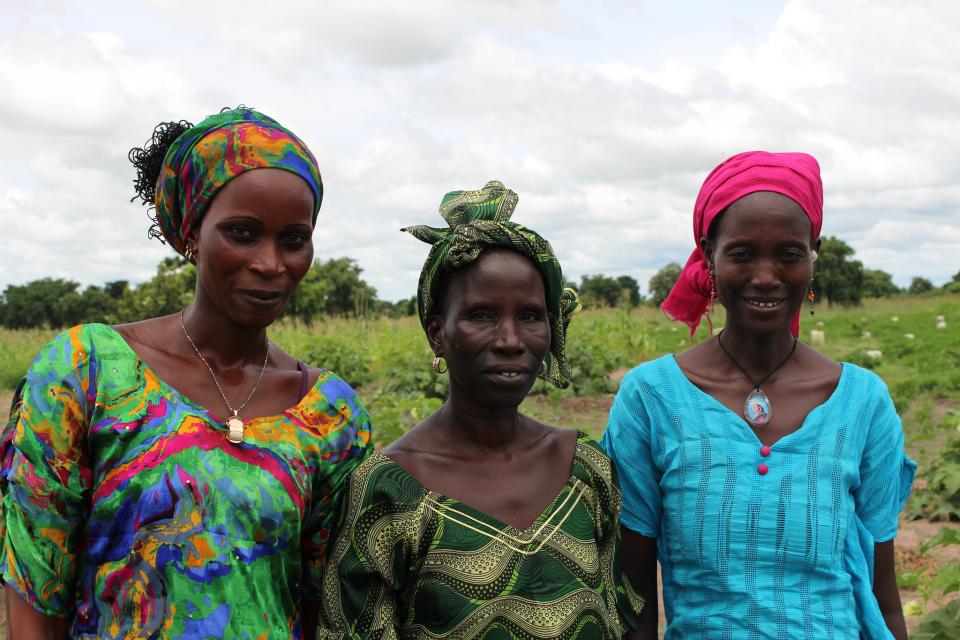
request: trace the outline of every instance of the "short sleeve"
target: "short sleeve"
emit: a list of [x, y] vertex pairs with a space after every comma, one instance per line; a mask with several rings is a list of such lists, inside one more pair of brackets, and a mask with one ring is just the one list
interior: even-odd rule
[[78, 555], [91, 485], [91, 473], [86, 454], [86, 433], [95, 404], [97, 365], [83, 327], [75, 327], [45, 346], [28, 371], [18, 418], [11, 426], [13, 432], [4, 436], [0, 464], [0, 483], [3, 493], [5, 532], [0, 560], [3, 582], [14, 589], [38, 611], [46, 615], [59, 617], [68, 616], [74, 607], [76, 582], [79, 569]]
[[397, 639], [398, 605], [397, 594], [403, 592], [408, 574], [413, 570], [411, 529], [422, 504], [422, 489], [396, 465], [382, 457], [369, 459], [351, 475], [324, 576], [319, 639]]
[[325, 438], [323, 454], [325, 466], [313, 491], [313, 503], [303, 526], [302, 539], [304, 574], [302, 593], [304, 598], [317, 600], [321, 597], [321, 584], [328, 544], [335, 519], [340, 508], [349, 475], [372, 451], [371, 429], [370, 418], [353, 389], [347, 383], [328, 372], [323, 372], [328, 378], [323, 384], [323, 391], [328, 394], [329, 404], [328, 414], [335, 415], [340, 422], [339, 426]]
[[885, 385], [877, 379], [868, 411], [865, 415], [867, 434], [859, 466], [859, 485], [853, 491], [857, 516], [876, 542], [884, 542], [896, 537], [898, 526], [898, 516], [909, 497], [916, 470], [916, 463], [907, 457], [904, 448], [904, 437], [901, 422]]
[[601, 445], [614, 464], [623, 498], [623, 503], [620, 521], [627, 528], [639, 534], [654, 538], [658, 537], [662, 505], [659, 483], [659, 474], [655, 463], [648, 417], [643, 405], [635, 370], [625, 377], [615, 398], [606, 430], [601, 440]]

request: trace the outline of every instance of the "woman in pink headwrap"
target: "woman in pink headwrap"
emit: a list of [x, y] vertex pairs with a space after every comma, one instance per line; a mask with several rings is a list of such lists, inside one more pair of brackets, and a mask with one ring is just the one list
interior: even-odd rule
[[906, 632], [896, 583], [893, 547], [898, 518], [912, 484], [916, 465], [904, 455], [902, 427], [884, 383], [875, 374], [847, 363], [838, 363], [799, 342], [799, 314], [812, 282], [822, 220], [822, 188], [817, 160], [803, 153], [747, 152], [732, 157], [712, 171], [701, 188], [694, 211], [694, 238], [698, 244], [663, 308], [668, 315], [694, 329], [715, 302], [726, 307], [726, 323], [721, 333], [677, 356], [669, 355], [636, 368], [623, 379], [602, 443], [617, 468], [623, 491], [623, 556], [627, 575], [648, 582], [646, 621], [634, 638], [656, 638], [656, 560], [661, 562], [667, 638], [765, 638], [906, 639]]

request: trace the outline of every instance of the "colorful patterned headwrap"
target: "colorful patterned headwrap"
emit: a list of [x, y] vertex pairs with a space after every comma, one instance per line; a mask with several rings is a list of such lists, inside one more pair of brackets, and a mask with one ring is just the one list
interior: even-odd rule
[[[754, 151], [737, 154], [717, 166], [704, 181], [695, 204], [693, 220], [694, 241], [698, 244], [686, 264], [680, 277], [661, 307], [669, 318], [687, 323], [692, 337], [709, 306], [711, 289], [710, 276], [704, 254], [699, 247], [699, 238], [707, 236], [712, 222], [735, 201], [748, 194], [760, 191], [776, 192], [788, 197], [798, 203], [811, 221], [812, 241], [818, 239], [821, 231], [823, 215], [823, 190], [818, 162], [806, 153], [773, 153]], [[795, 336], [799, 336], [799, 311], [793, 319], [791, 328]]]
[[314, 196], [314, 224], [321, 204], [323, 189], [317, 162], [308, 148], [298, 137], [271, 118], [254, 110], [241, 107], [208, 117], [176, 138], [167, 151], [157, 183], [155, 204], [157, 225], [166, 241], [179, 253], [183, 254], [188, 233], [198, 225], [217, 192], [235, 177], [249, 170], [268, 167], [286, 170], [300, 176], [306, 181]]
[[551, 332], [551, 345], [539, 377], [560, 388], [566, 388], [573, 377], [565, 353], [565, 335], [572, 314], [580, 309], [575, 290], [565, 287], [560, 265], [549, 243], [536, 232], [509, 220], [519, 199], [517, 194], [498, 181], [490, 181], [480, 190], [449, 192], [442, 198], [440, 213], [450, 228], [436, 228], [420, 225], [401, 229], [432, 245], [420, 275], [417, 298], [420, 321], [425, 331], [436, 306], [437, 287], [444, 273], [469, 265], [487, 248], [498, 247], [513, 250], [531, 259], [543, 278], [548, 316]]

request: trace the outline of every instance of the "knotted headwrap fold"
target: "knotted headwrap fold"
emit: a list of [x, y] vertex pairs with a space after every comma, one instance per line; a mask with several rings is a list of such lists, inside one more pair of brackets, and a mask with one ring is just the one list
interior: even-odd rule
[[449, 192], [442, 198], [440, 214], [448, 224], [449, 228], [437, 228], [421, 225], [401, 229], [432, 246], [420, 275], [417, 297], [419, 318], [425, 331], [435, 308], [436, 288], [444, 273], [466, 266], [476, 260], [485, 248], [498, 247], [510, 249], [531, 259], [544, 279], [546, 303], [551, 333], [551, 344], [540, 377], [559, 388], [566, 388], [573, 377], [565, 353], [565, 335], [572, 314], [580, 309], [575, 290], [565, 287], [560, 265], [549, 243], [536, 232], [509, 220], [519, 199], [517, 194], [498, 181], [491, 181], [479, 190]]
[[[694, 240], [697, 246], [684, 267], [680, 277], [661, 307], [668, 317], [689, 325], [692, 337], [710, 304], [710, 275], [705, 257], [699, 246], [700, 238], [706, 236], [714, 220], [739, 198], [758, 191], [776, 192], [788, 197], [798, 203], [811, 221], [812, 241], [818, 239], [821, 231], [823, 215], [823, 191], [818, 162], [806, 153], [775, 153], [753, 151], [738, 154], [724, 161], [711, 172], [702, 185], [694, 207], [693, 224]], [[799, 311], [793, 319], [791, 328], [794, 335], [799, 336]]]
[[183, 254], [188, 233], [198, 225], [217, 192], [231, 180], [249, 170], [270, 167], [292, 172], [306, 181], [314, 196], [314, 224], [321, 204], [323, 189], [317, 161], [307, 147], [297, 136], [268, 116], [253, 110], [241, 107], [210, 116], [176, 138], [167, 151], [157, 183], [155, 203], [157, 225], [164, 239], [179, 253]]

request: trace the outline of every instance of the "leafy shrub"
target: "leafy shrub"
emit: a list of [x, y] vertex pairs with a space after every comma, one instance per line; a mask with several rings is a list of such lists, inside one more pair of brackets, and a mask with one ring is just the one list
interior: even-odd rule
[[[927, 482], [922, 488], [915, 490], [908, 509], [908, 517], [914, 519], [925, 518], [931, 521], [960, 521], [960, 437], [952, 437], [941, 446], [936, 455], [918, 476]], [[940, 425], [940, 429], [951, 429], [958, 419], [954, 412], [950, 412]]]

